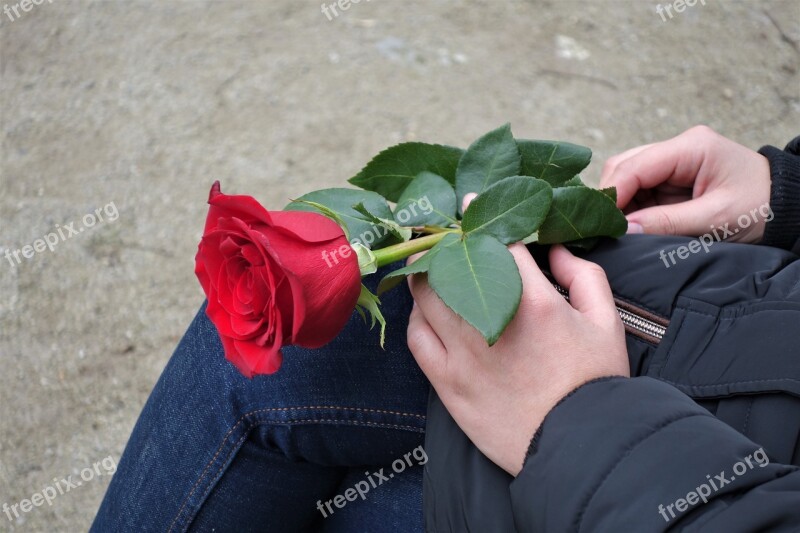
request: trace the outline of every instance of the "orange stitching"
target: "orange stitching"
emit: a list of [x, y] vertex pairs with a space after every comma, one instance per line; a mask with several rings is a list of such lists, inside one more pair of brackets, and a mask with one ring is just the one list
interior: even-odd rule
[[[301, 407], [271, 408], [264, 409], [270, 411], [283, 411], [303, 409], [341, 409], [351, 411], [358, 411], [385, 414], [390, 414], [414, 417], [422, 419], [426, 419], [425, 415], [395, 411], [384, 410], [363, 408], [328, 406], [299, 406]], [[248, 413], [252, 414], [261, 410]]]
[[[416, 417], [424, 420], [427, 416], [415, 414], [393, 411], [362, 408], [336, 407], [334, 406], [297, 406], [299, 407], [276, 408], [264, 408], [252, 411], [241, 416], [234, 426], [232, 426], [223, 438], [221, 443], [216, 453], [208, 463], [183, 502], [177, 514], [171, 523], [168, 531], [172, 531], [183, 510], [208, 470], [222, 451], [225, 443], [229, 437], [244, 420], [244, 419], [257, 413], [296, 410], [303, 409], [333, 409], [349, 411], [357, 411], [374, 413]], [[411, 427], [406, 428], [411, 430]]]

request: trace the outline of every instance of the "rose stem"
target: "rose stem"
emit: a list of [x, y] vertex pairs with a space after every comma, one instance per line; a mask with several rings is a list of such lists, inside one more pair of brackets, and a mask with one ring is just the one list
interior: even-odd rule
[[432, 234], [446, 232], [453, 232], [453, 228], [446, 228], [438, 226], [422, 226], [420, 227], [413, 227], [412, 230], [418, 233], [428, 234]]
[[406, 258], [416, 253], [427, 250], [431, 248], [445, 237], [448, 233], [456, 233], [457, 230], [436, 233], [384, 248], [378, 250], [374, 250], [373, 253], [377, 260], [377, 266], [381, 267]]

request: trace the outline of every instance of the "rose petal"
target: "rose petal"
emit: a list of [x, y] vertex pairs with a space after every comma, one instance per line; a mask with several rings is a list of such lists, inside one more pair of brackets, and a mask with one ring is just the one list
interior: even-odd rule
[[249, 339], [260, 332], [264, 325], [264, 320], [260, 318], [248, 318], [233, 315], [231, 318], [231, 328], [236, 334], [236, 339], [243, 340]]
[[236, 195], [227, 195], [221, 192], [220, 184], [217, 180], [212, 187], [208, 201], [210, 207], [205, 229], [204, 234], [213, 229], [220, 218], [235, 216], [249, 222], [260, 222], [268, 225], [272, 225], [272, 220], [268, 211], [262, 206], [252, 196]]
[[303, 211], [275, 211], [271, 213], [274, 228], [279, 227], [290, 232], [298, 238], [307, 242], [317, 242], [329, 241], [344, 236], [344, 231], [338, 224], [329, 218], [318, 213]]
[[[292, 303], [303, 302], [305, 321], [293, 323], [292, 344], [308, 347], [319, 347], [331, 341], [344, 326], [351, 316], [360, 293], [360, 274], [356, 253], [351, 253], [346, 257], [339, 257], [338, 262], [329, 266], [321, 252], [333, 248], [332, 244], [320, 245], [299, 241], [290, 233], [280, 228], [270, 228], [266, 235], [268, 251], [272, 257], [279, 255], [280, 264], [290, 280], [294, 280], [292, 287]], [[343, 236], [333, 244], [349, 245]], [[282, 298], [277, 305], [283, 310], [288, 304]]]
[[241, 251], [242, 255], [251, 265], [256, 266], [264, 266], [264, 258], [262, 253], [256, 246], [250, 243], [241, 247]]
[[216, 287], [218, 294], [218, 300], [220, 304], [228, 313], [233, 315], [238, 314], [236, 300], [234, 294], [237, 282], [245, 273], [242, 266], [243, 260], [239, 257], [230, 258], [225, 261], [225, 267], [221, 269], [219, 273]]
[[235, 304], [237, 311], [242, 314], [251, 313], [253, 312], [252, 302], [254, 297], [253, 290], [253, 276], [252, 271], [248, 270], [238, 281], [235, 291]]
[[234, 345], [239, 354], [249, 367], [251, 367], [253, 372], [257, 374], [271, 374], [277, 371], [280, 367], [282, 360], [282, 355], [279, 347], [270, 347], [260, 346], [254, 343], [242, 341], [234, 340]]
[[232, 337], [237, 336], [231, 325], [231, 315], [223, 308], [219, 302], [215, 290], [208, 294], [208, 302], [206, 310], [206, 314], [215, 326], [220, 334], [225, 336]]
[[267, 270], [264, 267], [251, 270], [253, 277], [253, 283], [251, 291], [252, 300], [250, 304], [255, 314], [263, 314], [267, 311], [268, 307], [272, 305], [272, 293], [274, 289], [271, 288], [274, 282], [269, 279], [264, 277]]
[[253, 367], [246, 359], [241, 356], [235, 345], [235, 341], [232, 339], [224, 336], [220, 336], [223, 347], [225, 358], [229, 361], [246, 377], [250, 379], [254, 376]]

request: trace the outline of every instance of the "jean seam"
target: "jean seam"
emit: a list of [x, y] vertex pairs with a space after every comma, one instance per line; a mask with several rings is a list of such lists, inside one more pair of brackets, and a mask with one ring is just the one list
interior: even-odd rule
[[[244, 414], [239, 419], [228, 431], [223, 438], [215, 455], [211, 458], [184, 500], [178, 512], [170, 525], [168, 531], [173, 531], [178, 520], [181, 516], [189, 501], [212, 466], [217, 460], [224, 449], [225, 444], [238, 427], [244, 423], [248, 417], [259, 414], [307, 409], [321, 409], [364, 412], [378, 414], [388, 414], [413, 417], [423, 420], [427, 419], [425, 415], [395, 411], [364, 408], [327, 406], [298, 406], [296, 407], [268, 408], [257, 409]], [[243, 435], [234, 445], [231, 449], [231, 454], [235, 453], [254, 427], [269, 423], [291, 424], [306, 423], [330, 423], [378, 427], [407, 430], [421, 432], [425, 430], [414, 426], [355, 421], [345, 421], [330, 419], [302, 419], [294, 420], [290, 419], [281, 421], [258, 421], [247, 426]], [[218, 472], [212, 479], [216, 481], [227, 460], [220, 465]], [[201, 501], [206, 498], [210, 489], [215, 484], [212, 480]], [[187, 524], [187, 529], [191, 522], [190, 520]]]
[[413, 413], [409, 413], [400, 411], [395, 411], [353, 407], [331, 406], [296, 406], [294, 407], [270, 408], [264, 408], [252, 411], [242, 416], [244, 417], [251, 416], [254, 414], [262, 412], [279, 412], [306, 409], [316, 409], [337, 410], [354, 411], [381, 414], [387, 414], [413, 417], [425, 420], [427, 415], [421, 415]]
[[[423, 432], [423, 429], [412, 426], [405, 426], [393, 424], [388, 424], [353, 421], [342, 421], [326, 419], [306, 419], [302, 420], [290, 420], [286, 421], [262, 420], [256, 422], [249, 426], [243, 436], [237, 441], [224, 461], [220, 464], [219, 468], [208, 484], [200, 500], [204, 502], [216, 484], [224, 474], [224, 466], [238, 451], [243, 442], [247, 439], [253, 429], [263, 425], [267, 425], [275, 423], [282, 425], [286, 425], [308, 423], [330, 423], [356, 425], [365, 425], [373, 427], [381, 427], [385, 428], [409, 430], [417, 432]], [[189, 524], [192, 524], [190, 519]]]

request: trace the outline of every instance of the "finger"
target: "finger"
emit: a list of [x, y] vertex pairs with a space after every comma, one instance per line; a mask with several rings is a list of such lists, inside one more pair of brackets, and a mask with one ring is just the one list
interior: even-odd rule
[[467, 193], [464, 197], [462, 203], [462, 213], [466, 211], [469, 205], [478, 195], [475, 193]]
[[614, 170], [619, 164], [646, 149], [650, 147], [653, 143], [633, 148], [608, 158], [602, 170], [599, 188], [606, 188], [614, 185], [610, 180]]
[[550, 254], [550, 264], [552, 272], [557, 282], [569, 291], [570, 303], [578, 312], [605, 318], [617, 315], [612, 292], [605, 273], [602, 268], [594, 263], [575, 257], [562, 244], [551, 247]]
[[709, 213], [715, 213], [714, 200], [706, 196], [697, 199], [679, 203], [649, 207], [630, 213], [627, 217], [629, 224], [629, 233], [641, 233], [667, 235], [674, 235], [697, 236], [707, 233], [709, 226]]
[[412, 255], [407, 258], [406, 265], [410, 265], [421, 258], [428, 251], [424, 251]]
[[440, 339], [428, 322], [418, 305], [414, 305], [410, 314], [407, 332], [407, 342], [409, 349], [420, 367], [431, 382], [436, 380], [440, 374], [439, 369], [446, 365], [447, 351]]
[[518, 267], [519, 273], [523, 283], [523, 295], [527, 294], [539, 296], [545, 293], [552, 292], [551, 296], [560, 297], [550, 281], [541, 270], [526, 247], [521, 243], [517, 243], [509, 246], [509, 250], [512, 254]]
[[631, 214], [644, 208], [659, 205], [655, 199], [654, 190], [642, 189], [636, 194], [623, 211], [628, 219], [628, 223], [627, 234], [640, 234], [645, 232], [642, 226], [628, 217]]
[[614, 186], [617, 190], [617, 206], [623, 209], [639, 190], [652, 188], [663, 183], [684, 187], [691, 188], [703, 162], [703, 153], [690, 136], [683, 134], [673, 139], [652, 145], [616, 165], [605, 180], [607, 186]]

